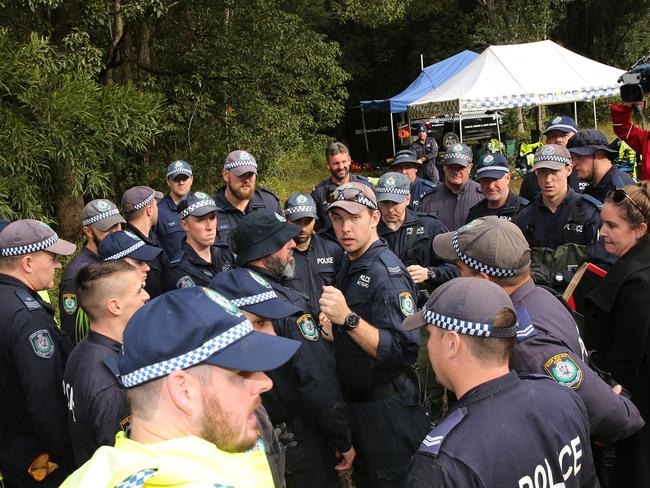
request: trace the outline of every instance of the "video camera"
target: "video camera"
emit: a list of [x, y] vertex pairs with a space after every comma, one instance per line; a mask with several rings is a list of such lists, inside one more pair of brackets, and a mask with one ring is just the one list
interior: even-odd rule
[[632, 66], [629, 71], [625, 73], [619, 78], [618, 82], [623, 84], [620, 87], [620, 93], [622, 101], [627, 102], [641, 102], [650, 92], [650, 53], [635, 62]]

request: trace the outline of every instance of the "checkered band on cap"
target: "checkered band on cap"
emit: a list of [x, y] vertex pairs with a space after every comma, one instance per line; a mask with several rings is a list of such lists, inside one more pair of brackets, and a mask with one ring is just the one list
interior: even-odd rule
[[491, 335], [491, 325], [477, 322], [473, 322], [455, 318], [444, 315], [423, 308], [423, 315], [427, 323], [437, 326], [444, 329], [468, 335], [488, 337]]
[[221, 334], [210, 339], [197, 348], [182, 355], [141, 368], [133, 372], [120, 376], [121, 383], [126, 387], [133, 387], [154, 379], [165, 376], [175, 371], [183, 370], [201, 363], [220, 351], [226, 348], [247, 335], [253, 331], [252, 325], [248, 320], [244, 320]]
[[452, 243], [454, 250], [460, 259], [464, 263], [471, 268], [477, 271], [482, 272], [490, 276], [499, 277], [509, 277], [513, 276], [517, 273], [518, 269], [511, 269], [499, 268], [487, 265], [463, 253], [460, 249], [458, 235], [460, 234], [456, 231], [452, 239]]
[[181, 173], [186, 174], [190, 176], [192, 176], [192, 170], [189, 168], [184, 166], [180, 166], [182, 167], [175, 168], [170, 171], [167, 172], [166, 177], [168, 178], [173, 175]]
[[509, 172], [509, 169], [503, 166], [488, 166], [480, 168], [476, 171], [477, 176], [478, 175], [487, 171], [501, 171], [506, 173]]
[[139, 248], [145, 245], [145, 242], [139, 239], [135, 244], [113, 255], [109, 256], [104, 259], [105, 261], [122, 259], [122, 258], [126, 257]]
[[468, 155], [462, 153], [454, 152], [447, 152], [445, 156], [444, 160], [453, 159], [462, 159], [470, 163], [472, 163], [472, 157]]
[[391, 188], [380, 187], [376, 187], [375, 191], [378, 193], [394, 194], [403, 195], [407, 195], [411, 194], [409, 189]]
[[546, 132], [554, 130], [563, 129], [565, 129], [571, 131], [576, 131], [576, 127], [566, 124], [552, 124], [546, 128]]
[[152, 194], [145, 199], [141, 202], [137, 204], [132, 206], [132, 211], [136, 211], [141, 209], [150, 204], [153, 200], [155, 196], [156, 191], [153, 191]]
[[305, 213], [316, 213], [316, 207], [314, 206], [296, 206], [294, 207], [287, 207], [284, 211], [285, 215], [290, 215], [296, 213], [304, 212]]
[[83, 226], [89, 226], [94, 224], [109, 217], [119, 214], [119, 210], [117, 208], [113, 208], [101, 213], [83, 220], [82, 223]]
[[569, 158], [564, 157], [556, 155], [548, 155], [540, 154], [540, 155], [534, 157], [534, 163], [549, 161], [558, 162], [567, 165], [571, 163], [571, 159]]
[[344, 196], [344, 192], [340, 192], [338, 196], [337, 201], [350, 201], [358, 203], [363, 205], [374, 210], [378, 209], [377, 205], [371, 200], [361, 193], [360, 193], [352, 200], [346, 199]]
[[230, 300], [233, 304], [240, 308], [260, 303], [277, 298], [279, 296], [272, 290], [263, 293], [245, 297]]
[[228, 170], [243, 166], [249, 166], [257, 168], [257, 164], [251, 160], [247, 161], [235, 161], [229, 162], [224, 165], [224, 169]]
[[58, 235], [55, 232], [53, 235], [41, 241], [34, 243], [21, 246], [10, 247], [4, 248], [0, 251], [0, 255], [7, 257], [8, 256], [15, 256], [42, 251], [55, 244], [59, 239]]
[[216, 206], [215, 201], [211, 198], [208, 198], [201, 200], [190, 205], [185, 209], [179, 213], [179, 219], [183, 219], [199, 208], [207, 206]]

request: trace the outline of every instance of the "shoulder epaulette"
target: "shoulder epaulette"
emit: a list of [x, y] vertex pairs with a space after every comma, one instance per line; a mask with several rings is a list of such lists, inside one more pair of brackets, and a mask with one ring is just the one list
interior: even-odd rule
[[401, 260], [400, 262], [399, 258], [392, 253], [382, 252], [379, 256], [380, 261], [385, 265], [389, 273], [394, 274], [402, 273]]
[[22, 288], [18, 288], [15, 292], [20, 300], [30, 312], [36, 310], [44, 308], [39, 301], [35, 298], [26, 290]]
[[418, 450], [418, 451], [428, 453], [432, 455], [437, 456], [445, 438], [456, 426], [460, 424], [467, 414], [467, 409], [463, 407], [464, 408], [455, 409], [433, 429], [430, 432], [424, 439]]
[[598, 208], [600, 210], [602, 207], [603, 203], [599, 200], [592, 196], [584, 193], [583, 193], [579, 195], [583, 198], [582, 199], [592, 204]]
[[516, 333], [517, 341], [520, 342], [536, 335], [537, 335], [532, 320], [526, 307], [522, 305], [517, 305], [519, 306], [515, 306], [515, 311], [517, 319], [517, 329]]
[[175, 265], [179, 263], [182, 259], [185, 254], [185, 250], [181, 249], [175, 254], [169, 262], [170, 265]]

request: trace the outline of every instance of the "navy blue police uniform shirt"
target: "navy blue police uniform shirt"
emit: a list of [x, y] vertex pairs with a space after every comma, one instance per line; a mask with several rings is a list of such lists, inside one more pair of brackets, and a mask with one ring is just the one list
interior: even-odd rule
[[415, 212], [407, 207], [405, 219], [402, 225], [397, 231], [393, 231], [381, 219], [377, 228], [379, 236], [386, 242], [388, 246], [407, 268], [411, 264], [435, 269], [436, 277], [430, 285], [439, 285], [459, 275], [456, 268], [452, 263], [447, 263], [435, 254], [432, 247], [432, 241], [436, 235], [447, 232], [446, 228], [440, 219], [430, 214]]
[[516, 308], [518, 320], [517, 342], [514, 348], [510, 364], [511, 368], [520, 373], [530, 373], [546, 375], [558, 383], [576, 392], [584, 402], [589, 416], [591, 436], [596, 440], [609, 443], [627, 437], [638, 430], [643, 426], [643, 420], [637, 409], [629, 399], [612, 391], [612, 386], [603, 381], [587, 364], [587, 352], [579, 334], [578, 327], [570, 313], [562, 303], [548, 291], [536, 285], [530, 280], [512, 293], [511, 298]]
[[59, 288], [59, 304], [61, 328], [71, 339], [76, 345], [88, 332], [84, 325], [87, 324], [87, 317], [84, 311], [79, 307], [76, 283], [76, 277], [80, 269], [86, 265], [95, 263], [99, 261], [98, 256], [90, 251], [86, 246], [83, 246], [80, 252], [68, 263], [63, 272]]
[[517, 215], [522, 208], [529, 204], [529, 201], [517, 195], [510, 190], [505, 203], [502, 207], [495, 209], [488, 207], [488, 200], [484, 199], [479, 202], [470, 209], [466, 221], [468, 223], [478, 218], [489, 216], [495, 216], [510, 221]]
[[423, 198], [433, 192], [436, 187], [436, 185], [427, 180], [417, 177], [414, 182], [410, 186], [410, 190], [411, 200], [408, 207], [416, 211], [419, 209], [420, 203]]
[[2, 392], [0, 399], [1, 432], [0, 439], [0, 467], [10, 484], [15, 480], [10, 476], [15, 473], [25, 478], [15, 479], [17, 486], [31, 486], [26, 471], [38, 455], [48, 452], [52, 461], [58, 463], [62, 473], [72, 468], [72, 452], [67, 424], [67, 407], [62, 388], [62, 381], [66, 360], [72, 349], [72, 344], [67, 336], [61, 333], [55, 323], [53, 308], [19, 280], [0, 273], [0, 384]]
[[[166, 270], [169, 265], [169, 259], [164, 251], [147, 263], [150, 269], [147, 275], [145, 289], [152, 299], [167, 291], [166, 274]], [[148, 245], [160, 248], [161, 246], [153, 229], [147, 237], [143, 234], [135, 227], [127, 223], [124, 230], [131, 232]]]
[[[332, 193], [339, 185], [331, 181], [331, 177], [327, 179], [323, 180], [312, 188], [311, 195], [316, 203], [316, 208], [318, 219], [316, 223], [316, 230], [327, 230], [331, 232], [331, 221], [327, 212], [327, 208], [329, 204], [329, 198]], [[354, 174], [350, 174], [349, 177], [350, 182], [362, 183], [374, 190], [372, 183], [364, 176]]]
[[594, 187], [590, 182], [584, 190], [584, 193], [592, 196], [601, 202], [604, 202], [605, 198], [610, 190], [622, 187], [626, 185], [635, 185], [636, 183], [629, 175], [623, 172], [613, 163], [609, 171], [605, 174], [599, 183]]
[[103, 361], [106, 357], [116, 357], [122, 348], [120, 343], [104, 335], [91, 330], [87, 336], [77, 345], [68, 360], [64, 376], [64, 389], [68, 402], [68, 424], [76, 466], [80, 466], [91, 458], [96, 449], [104, 445], [113, 446], [117, 432], [125, 430], [131, 418], [125, 391]]
[[334, 284], [337, 270], [344, 253], [339, 244], [326, 235], [313, 234], [308, 249], [304, 251], [294, 248], [293, 255], [295, 262], [295, 272], [293, 278], [285, 280], [282, 284], [304, 295], [309, 304], [310, 308], [314, 313], [314, 317], [318, 320], [320, 311], [319, 300], [322, 293], [322, 286]]
[[601, 223], [599, 203], [590, 196], [577, 193], [570, 189], [566, 196], [553, 214], [543, 203], [541, 194], [527, 206], [522, 209], [513, 221], [521, 229], [531, 248], [538, 248], [543, 247], [553, 249], [568, 242], [586, 246], [587, 253], [590, 261], [606, 269], [610, 268], [615, 259], [606, 253], [602, 244], [598, 238], [598, 233]]
[[436, 214], [447, 228], [451, 231], [455, 230], [464, 225], [470, 208], [484, 198], [479, 184], [472, 180], [468, 180], [461, 188], [457, 194], [453, 193], [443, 183], [436, 186], [433, 192], [424, 197], [421, 201], [418, 210], [423, 212]]
[[[217, 208], [217, 219], [218, 231], [217, 229], [218, 240], [225, 242], [232, 246], [231, 236], [245, 215], [258, 210], [267, 210], [275, 212], [281, 215], [283, 214], [279, 201], [276, 195], [269, 191], [261, 188], [255, 190], [251, 199], [243, 212], [236, 208], [227, 200], [224, 187], [215, 194], [214, 198]], [[234, 253], [236, 251], [233, 246]]]
[[598, 486], [590, 445], [587, 413], [581, 400], [568, 389], [559, 386], [544, 376], [524, 376], [520, 379], [514, 371], [506, 375], [479, 385], [461, 397], [444, 420], [425, 437], [413, 460], [407, 484], [408, 488], [477, 487], [500, 487], [539, 488], [539, 480], [546, 480], [546, 487], [556, 486], [592, 488]]
[[390, 383], [400, 375], [402, 370], [409, 368], [416, 361], [419, 347], [419, 331], [405, 331], [400, 327], [403, 320], [414, 312], [416, 307], [417, 289], [401, 261], [389, 248], [385, 242], [377, 239], [362, 256], [352, 261], [346, 256], [343, 260], [336, 281], [336, 286], [344, 295], [349, 308], [367, 322], [379, 330], [379, 342], [376, 358], [369, 356], [350, 336], [346, 331], [334, 326], [336, 367], [343, 386], [355, 389], [368, 390]]
[[298, 315], [273, 320], [273, 326], [277, 335], [299, 341], [301, 345], [291, 359], [281, 367], [267, 373], [273, 381], [274, 388], [262, 395], [265, 406], [274, 424], [300, 419], [305, 419], [342, 453], [351, 448], [351, 438], [347, 408], [343, 399], [332, 355], [327, 344], [321, 336], [317, 324], [317, 320], [303, 296], [294, 290], [280, 284], [266, 269], [250, 266], [246, 266], [267, 280], [278, 296], [290, 302], [302, 311]]
[[183, 228], [181, 227], [176, 205], [171, 198], [168, 193], [158, 204], [158, 220], [156, 225], [155, 232], [160, 244], [158, 247], [162, 248], [170, 260], [182, 247], [182, 241], [186, 234]]
[[235, 257], [230, 248], [225, 242], [219, 241], [211, 246], [211, 262], [208, 262], [198, 255], [194, 249], [183, 239], [182, 247], [170, 261], [166, 273], [166, 283], [169, 290], [199, 286], [207, 286], [217, 273], [228, 270], [234, 267], [235, 263]]

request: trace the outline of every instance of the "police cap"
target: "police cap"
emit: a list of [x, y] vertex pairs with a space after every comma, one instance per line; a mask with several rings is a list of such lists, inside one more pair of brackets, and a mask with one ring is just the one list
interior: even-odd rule
[[289, 221], [293, 222], [306, 217], [311, 218], [318, 219], [316, 211], [316, 205], [315, 201], [310, 194], [301, 192], [293, 192], [287, 199], [284, 205], [284, 214]]
[[133, 213], [151, 204], [154, 199], [160, 200], [164, 197], [162, 193], [146, 186], [136, 186], [127, 190], [122, 197], [121, 203], [123, 211], [127, 214]]
[[458, 165], [466, 167], [472, 164], [473, 158], [473, 153], [470, 147], [465, 144], [461, 143], [457, 143], [452, 145], [447, 149], [443, 162], [444, 165]]
[[181, 220], [186, 218], [191, 215], [196, 217], [200, 217], [216, 211], [217, 207], [214, 199], [205, 193], [201, 192], [190, 192], [177, 204], [177, 211]]
[[481, 157], [477, 166], [476, 174], [476, 178], [480, 180], [484, 178], [499, 179], [509, 172], [509, 164], [507, 158], [499, 153], [494, 154], [487, 154]]
[[10, 223], [4, 228], [0, 234], [0, 255], [4, 257], [24, 255], [41, 251], [47, 251], [59, 255], [71, 255], [75, 252], [76, 248], [74, 244], [59, 238], [57, 234], [46, 224], [37, 220], [27, 219], [23, 219]]
[[250, 172], [257, 174], [257, 164], [255, 159], [249, 152], [242, 150], [236, 150], [228, 154], [224, 163], [224, 169], [231, 171], [238, 177]]
[[107, 231], [112, 227], [119, 223], [127, 223], [120, 213], [116, 205], [111, 201], [104, 199], [95, 199], [88, 203], [84, 208], [82, 212], [82, 226], [93, 226], [103, 232]]
[[150, 261], [157, 257], [162, 251], [162, 249], [147, 244], [136, 235], [129, 231], [118, 231], [108, 235], [100, 241], [98, 248], [98, 256], [101, 260], [105, 261], [121, 259], [127, 257], [140, 261]]
[[177, 176], [182, 175], [190, 177], [192, 176], [192, 169], [188, 162], [183, 160], [177, 160], [171, 162], [168, 166], [166, 176], [166, 178], [174, 180]]
[[400, 203], [404, 201], [410, 194], [410, 183], [407, 177], [401, 173], [393, 172], [388, 172], [381, 176], [376, 186], [377, 202], [390, 201]]

